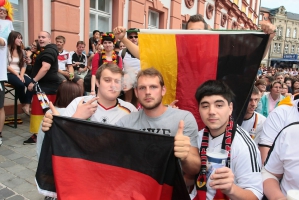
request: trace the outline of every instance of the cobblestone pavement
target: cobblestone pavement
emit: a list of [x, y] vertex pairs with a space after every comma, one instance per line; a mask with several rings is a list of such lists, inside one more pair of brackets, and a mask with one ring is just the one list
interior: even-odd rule
[[0, 200], [4, 199], [7, 200], [21, 200], [25, 199], [34, 200], [41, 200], [45, 198], [38, 193], [35, 182], [35, 173], [37, 166], [36, 145], [23, 145], [23, 141], [29, 138], [31, 135], [29, 132], [29, 121], [30, 117], [26, 116], [25, 113], [17, 116], [23, 120], [23, 124], [18, 124], [17, 130], [8, 126], [4, 126], [4, 130], [2, 132], [3, 139], [3, 143], [0, 149]]

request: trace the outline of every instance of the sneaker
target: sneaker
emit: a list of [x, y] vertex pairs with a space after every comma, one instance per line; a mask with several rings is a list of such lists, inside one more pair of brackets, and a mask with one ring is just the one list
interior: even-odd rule
[[2, 136], [0, 136], [0, 147], [2, 144]]
[[46, 200], [57, 200], [57, 198], [47, 196], [43, 199]]
[[32, 144], [36, 144], [36, 140], [37, 138], [36, 134], [33, 134], [31, 137], [23, 142], [23, 145]]

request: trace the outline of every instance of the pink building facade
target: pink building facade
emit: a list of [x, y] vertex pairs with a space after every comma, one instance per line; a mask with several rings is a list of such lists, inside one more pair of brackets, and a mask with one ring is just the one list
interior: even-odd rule
[[66, 49], [71, 50], [75, 49], [76, 42], [80, 40], [87, 42], [93, 30], [99, 30], [104, 32], [111, 31], [113, 27], [120, 25], [129, 28], [133, 27], [147, 29], [184, 29], [187, 22], [190, 16], [198, 13], [202, 14], [211, 28], [216, 29], [257, 29], [260, 4], [260, 0], [50, 0], [11, 0], [15, 8], [15, 18], [14, 25], [15, 29], [23, 34], [25, 45], [29, 45], [33, 40], [37, 38], [39, 31], [44, 30], [51, 32], [53, 42], [56, 35], [63, 35], [67, 38]]

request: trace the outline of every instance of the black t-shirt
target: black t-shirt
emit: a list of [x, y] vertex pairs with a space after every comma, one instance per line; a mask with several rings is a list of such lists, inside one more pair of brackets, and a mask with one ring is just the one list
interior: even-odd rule
[[93, 43], [96, 47], [97, 43], [97, 42], [92, 36], [89, 40], [89, 50], [92, 51], [93, 51], [92, 46]]
[[32, 71], [31, 77], [35, 77], [41, 68], [42, 66], [42, 62], [46, 62], [50, 64], [50, 68], [43, 78], [42, 78], [38, 81], [39, 85], [44, 92], [49, 94], [50, 93], [56, 93], [56, 91], [60, 83], [60, 80], [57, 74], [58, 70], [58, 59], [57, 57], [59, 53], [58, 54], [57, 46], [54, 44], [48, 44], [43, 51], [41, 51], [39, 55], [36, 58]]
[[[82, 63], [78, 66], [81, 68], [85, 68], [87, 59], [85, 54], [78, 55], [75, 51], [73, 52], [72, 52], [70, 56], [71, 56], [72, 64], [74, 64], [75, 62], [79, 62]], [[76, 67], [74, 67], [74, 70], [78, 70], [78, 68]]]

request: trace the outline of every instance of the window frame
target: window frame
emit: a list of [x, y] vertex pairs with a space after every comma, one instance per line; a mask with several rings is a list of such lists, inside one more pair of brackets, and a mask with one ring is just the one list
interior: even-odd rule
[[[159, 29], [160, 14], [160, 13], [149, 9], [148, 14], [148, 27], [146, 28], [151, 29]], [[157, 16], [156, 21], [156, 26], [155, 26], [149, 23], [151, 22], [150, 18], [151, 20], [151, 13], [156, 15]]]
[[[102, 17], [107, 18], [108, 20], [108, 26], [107, 31], [112, 30], [112, 8], [113, 4], [112, 0], [104, 0], [106, 1], [104, 2], [109, 4], [108, 12], [102, 10], [98, 10], [94, 8], [90, 7], [89, 8], [90, 13], [89, 14], [89, 21], [90, 23], [91, 19], [90, 15], [94, 15], [95, 17], [95, 29], [93, 30], [92, 31], [90, 26], [89, 28], [89, 37], [92, 37], [92, 33], [94, 30], [98, 30], [102, 32], [105, 32], [105, 30], [100, 30], [98, 26], [98, 20], [99, 16]], [[98, 8], [98, 1], [95, 1], [96, 4], [95, 7]]]
[[[20, 17], [24, 20], [16, 20], [14, 15], [13, 25], [14, 29], [14, 30], [20, 32], [22, 34], [23, 40], [23, 44], [25, 47], [29, 45], [29, 41], [28, 24], [28, 0], [19, 0], [17, 1], [22, 1], [23, 5], [22, 7], [23, 11], [23, 16]], [[23, 30], [16, 30], [14, 24], [15, 22], [20, 23], [18, 22], [23, 23]], [[15, 2], [11, 0], [10, 3], [14, 6]], [[16, 12], [18, 11], [14, 8], [14, 12]]]
[[287, 44], [285, 44], [285, 46], [284, 50], [285, 54], [288, 54], [289, 50], [289, 45]]

